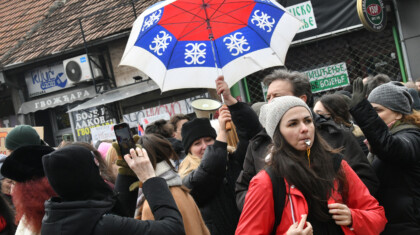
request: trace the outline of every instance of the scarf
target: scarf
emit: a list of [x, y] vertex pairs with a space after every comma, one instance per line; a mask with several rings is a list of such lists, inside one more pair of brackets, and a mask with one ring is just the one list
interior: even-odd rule
[[192, 172], [193, 170], [197, 169], [201, 161], [201, 159], [200, 158], [189, 153], [181, 163], [179, 166], [179, 170], [178, 173], [182, 179]]
[[[165, 179], [169, 187], [174, 186], [180, 186], [182, 185], [182, 181], [180, 177], [171, 167], [166, 161], [162, 161], [162, 162], [157, 163], [155, 171], [156, 176]], [[138, 210], [141, 206], [145, 200], [144, 195], [142, 191], [142, 188], [139, 188], [138, 193], [136, 210], [135, 214], [136, 216], [138, 214]], [[173, 165], [175, 163], [171, 160], [170, 160]]]

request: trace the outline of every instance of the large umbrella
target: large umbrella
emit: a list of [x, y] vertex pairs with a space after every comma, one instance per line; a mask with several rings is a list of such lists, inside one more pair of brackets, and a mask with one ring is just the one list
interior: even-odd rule
[[219, 75], [223, 74], [229, 87], [247, 75], [266, 68], [283, 65], [288, 48], [292, 39], [301, 25], [300, 21], [288, 13], [281, 5], [274, 1], [268, 0], [169, 0], [155, 4], [144, 11], [134, 23], [127, 45], [120, 64], [134, 67], [145, 73], [158, 84], [162, 91], [185, 88], [215, 88], [215, 78]]

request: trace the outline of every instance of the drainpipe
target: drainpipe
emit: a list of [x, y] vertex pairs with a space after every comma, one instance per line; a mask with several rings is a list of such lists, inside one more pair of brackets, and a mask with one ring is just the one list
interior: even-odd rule
[[399, 43], [399, 40], [396, 27], [394, 26], [392, 26], [392, 29], [395, 43], [397, 52], [397, 55], [400, 67], [402, 79], [405, 84], [407, 81], [407, 80], [404, 63], [403, 57], [401, 51], [401, 47]]
[[401, 24], [400, 17], [396, 0], [393, 0], [394, 10], [395, 8], [395, 13], [397, 24], [399, 34], [399, 38], [400, 38], [399, 42], [401, 45], [403, 60], [403, 61], [407, 62], [405, 64], [406, 71], [408, 77], [411, 81], [412, 79], [411, 71], [408, 58], [405, 44], [404, 39], [404, 37], [402, 33], [402, 29]]

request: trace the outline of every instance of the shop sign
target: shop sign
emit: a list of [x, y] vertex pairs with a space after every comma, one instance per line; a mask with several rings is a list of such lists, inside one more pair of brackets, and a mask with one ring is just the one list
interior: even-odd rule
[[310, 81], [312, 92], [315, 93], [329, 90], [334, 89], [345, 86], [349, 84], [349, 78], [345, 62], [342, 63], [331, 65], [308, 71], [302, 72], [307, 75]]
[[33, 97], [41, 95], [73, 86], [71, 82], [68, 82], [67, 76], [65, 75], [64, 70], [63, 64], [61, 62], [52, 65], [40, 67], [26, 72], [24, 75], [26, 83], [28, 89], [28, 93], [29, 97]]
[[138, 126], [138, 124], [143, 125], [142, 121], [144, 118], [156, 116], [164, 114], [168, 114], [170, 117], [176, 114], [189, 114], [195, 112], [191, 104], [192, 101], [199, 98], [209, 98], [209, 93], [204, 94], [177, 101], [145, 109], [135, 112], [129, 114], [123, 115], [124, 122], [128, 123], [133, 128]]
[[387, 20], [386, 17], [386, 11], [385, 7], [384, 2], [383, 0], [358, 0], [357, 3], [357, 9], [359, 17], [361, 21], [366, 28], [371, 31], [378, 32], [382, 31], [385, 28]]
[[111, 125], [116, 123], [116, 120], [113, 115], [111, 115], [108, 109], [104, 106], [100, 106], [87, 109], [74, 112], [70, 113], [73, 115], [74, 128], [76, 129], [76, 137], [77, 141], [89, 142], [92, 140], [91, 133], [91, 128], [102, 126]]
[[[14, 128], [0, 128], [0, 154], [4, 154], [5, 155], [7, 154], [7, 150], [5, 146], [5, 141], [7, 134]], [[42, 140], [44, 137], [44, 127], [33, 127], [36, 131]]]
[[97, 141], [110, 140], [116, 140], [116, 137], [113, 129], [114, 125], [112, 123], [111, 125], [107, 125], [95, 127], [91, 128], [90, 130], [92, 138], [92, 140], [95, 144]]
[[297, 33], [299, 33], [311, 30], [317, 28], [314, 12], [311, 1], [307, 1], [298, 4], [287, 7], [286, 8], [288, 11], [290, 13], [300, 20], [301, 20], [304, 25], [300, 27]]

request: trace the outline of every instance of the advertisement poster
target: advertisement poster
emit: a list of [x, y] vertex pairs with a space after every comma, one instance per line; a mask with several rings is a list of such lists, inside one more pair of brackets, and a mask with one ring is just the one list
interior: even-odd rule
[[30, 98], [34, 97], [48, 93], [66, 88], [73, 86], [73, 84], [68, 79], [65, 74], [64, 69], [62, 62], [60, 62], [52, 65], [39, 67], [24, 73], [25, 80], [28, 90], [28, 94]]
[[103, 105], [104, 106], [99, 106], [83, 110], [72, 112], [74, 125], [72, 128], [75, 128], [76, 136], [76, 141], [88, 142], [92, 142], [91, 128], [116, 124], [116, 119], [112, 112], [111, 112], [107, 106]]

